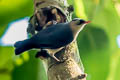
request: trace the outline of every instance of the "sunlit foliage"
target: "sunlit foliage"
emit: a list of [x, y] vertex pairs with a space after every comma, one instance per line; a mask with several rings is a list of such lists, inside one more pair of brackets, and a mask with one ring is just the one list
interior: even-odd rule
[[[87, 26], [85, 28], [80, 34], [77, 40], [78, 42], [78, 46], [83, 64], [85, 68], [85, 72], [89, 74], [88, 75], [87, 80], [119, 80], [120, 78], [120, 51], [119, 42], [118, 41], [120, 40], [118, 36], [120, 35], [120, 0], [68, 0], [69, 4], [71, 4], [74, 6], [75, 10], [73, 17], [77, 17], [82, 18], [87, 20], [91, 20], [91, 23]], [[43, 63], [39, 60], [41, 59], [35, 59], [35, 51], [30, 51], [29, 53], [31, 54], [26, 53], [20, 56], [15, 57], [14, 53], [14, 49], [12, 46], [6, 47], [1, 46], [0, 49], [0, 80], [47, 80], [46, 74], [44, 69], [42, 65]], [[28, 16], [32, 15], [33, 11], [33, 0], [0, 0], [0, 38], [4, 34], [9, 25], [8, 26], [9, 23], [22, 18]]]

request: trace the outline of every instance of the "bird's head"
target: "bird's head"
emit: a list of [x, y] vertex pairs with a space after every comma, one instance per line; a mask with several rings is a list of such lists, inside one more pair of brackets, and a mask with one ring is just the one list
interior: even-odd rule
[[75, 18], [70, 22], [74, 25], [76, 25], [76, 27], [82, 26], [87, 24], [91, 22], [92, 21], [86, 21], [82, 19], [76, 18]]
[[77, 18], [73, 19], [70, 23], [70, 25], [71, 25], [73, 29], [75, 29], [76, 32], [76, 29], [80, 31], [84, 28], [85, 25], [91, 22], [92, 21], [86, 21], [82, 19]]

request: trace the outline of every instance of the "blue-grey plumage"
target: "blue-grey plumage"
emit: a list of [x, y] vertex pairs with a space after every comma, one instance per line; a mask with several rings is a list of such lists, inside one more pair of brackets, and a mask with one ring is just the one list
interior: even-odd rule
[[[45, 29], [42, 30], [35, 35], [29, 39], [24, 40], [22, 41], [16, 42], [14, 46], [16, 47], [15, 52], [16, 56], [17, 55], [23, 52], [34, 48], [37, 49], [44, 49], [49, 50], [49, 49], [53, 51], [53, 53], [49, 53], [51, 56], [55, 58], [54, 54], [58, 51], [62, 49], [65, 46], [69, 44], [76, 39], [76, 38], [78, 34], [87, 22], [83, 20], [79, 19], [74, 19], [73, 21], [66, 23], [61, 23], [53, 25], [50, 26]], [[58, 61], [57, 57], [56, 60]]]

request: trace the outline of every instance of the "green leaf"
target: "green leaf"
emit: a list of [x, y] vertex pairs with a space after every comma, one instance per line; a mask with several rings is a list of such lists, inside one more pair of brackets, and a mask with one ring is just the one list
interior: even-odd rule
[[24, 64], [20, 66], [16, 66], [12, 74], [13, 80], [47, 80], [47, 78], [44, 67], [43, 66], [42, 61], [39, 59], [35, 58], [35, 55], [36, 51], [30, 51], [30, 60], [29, 61], [24, 63]]
[[[117, 12], [112, 0], [108, 0], [104, 1], [105, 0], [100, 0], [97, 2], [96, 2], [97, 0], [93, 0], [91, 1], [87, 0], [83, 0], [84, 4], [85, 12], [89, 20], [93, 21], [92, 22], [91, 24], [88, 24], [84, 30], [85, 31], [80, 32], [80, 34], [78, 38], [78, 44], [80, 53], [83, 63], [84, 64], [86, 73], [88, 73], [88, 80], [119, 80], [120, 78], [119, 76], [115, 76], [118, 75], [115, 73], [120, 73], [119, 69], [118, 66], [119, 68], [118, 62], [119, 64], [119, 60], [120, 54], [119, 56], [120, 50], [119, 48], [118, 50], [118, 44], [117, 46], [116, 39], [119, 34], [120, 36], [120, 18]], [[117, 53], [116, 51], [117, 49]], [[80, 7], [79, 8], [80, 10]]]
[[0, 3], [0, 29], [2, 29], [2, 31], [0, 31], [0, 37], [2, 33], [3, 35], [3, 33], [7, 26], [5, 25], [9, 25], [7, 24], [11, 22], [11, 21], [19, 19], [23, 17], [32, 15], [33, 11], [33, 1], [31, 0], [16, 0], [18, 1], [14, 0], [1, 0]]
[[3, 34], [4, 34], [6, 29], [7, 29], [7, 25], [0, 25], [0, 39]]
[[12, 47], [0, 47], [0, 61], [1, 59], [0, 64], [0, 79], [3, 80], [11, 80], [11, 74], [10, 74], [14, 67], [13, 64], [13, 54], [14, 52]]
[[74, 2], [75, 6], [74, 4], [75, 12], [76, 16], [84, 19], [87, 19], [87, 16], [86, 16], [84, 7], [83, 2], [82, 0], [74, 0]]
[[78, 41], [78, 45], [81, 57], [85, 68], [85, 72], [88, 73], [88, 80], [105, 80], [105, 79], [107, 76], [109, 70], [110, 54], [108, 54], [108, 52], [109, 46], [107, 46], [111, 43], [109, 43], [109, 39], [106, 33], [103, 29], [93, 27], [93, 25], [89, 25], [91, 26], [85, 26], [87, 27], [83, 30], [85, 31], [80, 32], [80, 34], [77, 41]]
[[11, 80], [10, 72], [9, 74], [7, 73], [8, 74], [3, 73], [1, 74], [0, 72], [0, 79], [3, 80]]
[[[13, 48], [11, 47], [0, 47], [0, 60], [1, 58], [0, 65], [0, 69], [3, 68], [7, 68], [5, 67], [11, 68], [13, 66], [10, 67], [11, 64], [8, 63], [12, 63], [12, 58], [14, 54]], [[5, 65], [9, 65], [9, 67], [7, 66]]]

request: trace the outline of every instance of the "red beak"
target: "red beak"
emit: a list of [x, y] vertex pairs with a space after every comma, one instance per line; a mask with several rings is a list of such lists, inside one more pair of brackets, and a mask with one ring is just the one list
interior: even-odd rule
[[86, 24], [90, 23], [92, 21], [85, 21]]

